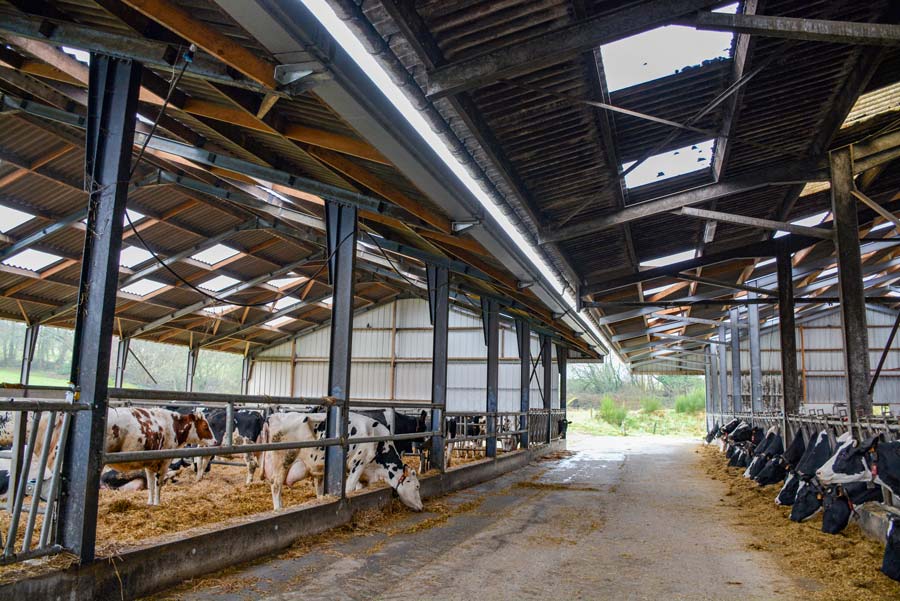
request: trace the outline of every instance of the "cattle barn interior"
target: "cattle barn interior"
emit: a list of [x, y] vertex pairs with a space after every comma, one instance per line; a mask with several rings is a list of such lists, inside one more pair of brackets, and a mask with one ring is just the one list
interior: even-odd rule
[[[708, 598], [720, 594], [765, 599], [899, 598], [900, 582], [900, 473], [893, 464], [900, 398], [900, 7], [896, 2], [503, 0], [0, 0], [0, 322], [0, 344], [22, 357], [0, 396], [0, 599], [221, 598], [221, 594], [313, 598]], [[575, 368], [602, 364], [629, 378], [693, 377], [705, 384], [706, 439], [595, 436], [571, 426], [567, 381]], [[62, 381], [34, 374], [35, 354], [49, 335], [69, 341]], [[826, 532], [835, 503], [848, 506], [849, 529], [836, 538], [813, 529], [800, 498], [812, 491]], [[791, 552], [758, 539], [794, 541], [806, 567], [792, 574]], [[214, 368], [235, 376], [211, 388], [200, 375]], [[149, 366], [140, 358], [148, 344], [169, 359]], [[334, 558], [354, 560], [353, 578]]]

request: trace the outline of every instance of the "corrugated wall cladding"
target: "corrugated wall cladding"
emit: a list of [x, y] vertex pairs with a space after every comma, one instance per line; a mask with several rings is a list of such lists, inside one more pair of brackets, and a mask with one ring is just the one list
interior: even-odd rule
[[[431, 377], [432, 335], [427, 302], [417, 299], [403, 299], [355, 316], [352, 349], [351, 398], [363, 400], [431, 400]], [[324, 327], [302, 335], [293, 343], [295, 362], [291, 363], [292, 343], [286, 343], [260, 354], [254, 364], [249, 387], [250, 393], [284, 396], [324, 396], [327, 392], [328, 361], [330, 328]], [[448, 411], [482, 411], [486, 402], [486, 352], [481, 319], [477, 314], [453, 307], [450, 315], [448, 386]], [[499, 411], [518, 411], [520, 398], [520, 366], [515, 330], [512, 324], [500, 322]], [[533, 408], [543, 408], [542, 384], [543, 366], [540, 360], [540, 339], [534, 334], [531, 340], [533, 371], [530, 389], [530, 403]], [[558, 407], [558, 374], [555, 345], [552, 349], [552, 407]]]
[[[844, 355], [840, 312], [835, 309], [824, 315], [798, 323], [796, 332], [798, 366], [801, 370], [801, 393], [804, 406], [819, 408], [831, 412], [835, 403], [846, 403]], [[763, 395], [781, 395], [780, 373], [781, 369], [780, 337], [777, 327], [763, 329], [760, 337], [761, 363], [763, 374]], [[900, 345], [896, 339], [894, 345], [888, 353], [873, 395], [875, 404], [890, 404], [894, 412], [900, 411]], [[886, 310], [870, 307], [867, 312], [869, 355], [870, 366], [873, 372], [881, 356], [896, 315]], [[748, 340], [744, 337], [741, 341], [742, 394], [749, 395], [750, 389]], [[728, 349], [727, 358], [729, 384], [731, 375], [731, 353]], [[740, 330], [745, 337], [747, 330]]]

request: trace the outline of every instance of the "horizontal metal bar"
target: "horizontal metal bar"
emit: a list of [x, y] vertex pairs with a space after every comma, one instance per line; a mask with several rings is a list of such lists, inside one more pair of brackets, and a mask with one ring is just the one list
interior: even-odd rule
[[260, 452], [320, 447], [338, 445], [342, 443], [340, 438], [328, 438], [316, 440], [274, 443], [261, 443], [233, 446], [217, 446], [130, 452], [104, 453], [103, 460], [104, 464], [114, 464], [148, 462], [163, 459], [173, 459]]
[[5, 397], [0, 400], [0, 410], [5, 411], [47, 411], [70, 412], [88, 410], [92, 407], [85, 403], [71, 403], [66, 401], [55, 399], [42, 399], [22, 397]]
[[142, 400], [177, 401], [196, 402], [247, 403], [297, 405], [299, 404], [316, 405], [332, 401], [331, 397], [293, 397], [258, 395], [243, 395], [178, 391], [168, 391], [118, 388], [110, 388], [107, 395], [111, 399]]
[[427, 432], [422, 432], [383, 436], [359, 437], [351, 437], [346, 440], [349, 445], [365, 443], [408, 440], [423, 439], [443, 434], [438, 431], [425, 431]]
[[17, 553], [7, 556], [0, 556], [0, 565], [6, 565], [32, 559], [63, 552], [66, 549], [59, 545], [54, 545], [44, 548], [37, 548], [24, 552]]

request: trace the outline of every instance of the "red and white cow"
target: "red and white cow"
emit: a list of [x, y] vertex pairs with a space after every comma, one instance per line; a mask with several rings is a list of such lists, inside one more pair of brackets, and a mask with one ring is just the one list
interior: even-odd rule
[[[215, 445], [216, 441], [208, 422], [200, 412], [185, 414], [159, 408], [111, 408], [108, 413], [105, 443], [105, 453], [144, 451], [182, 448], [188, 444], [207, 446]], [[112, 468], [118, 471], [141, 469], [145, 471], [149, 505], [160, 505], [160, 490], [170, 463], [169, 458], [151, 461], [110, 464]]]

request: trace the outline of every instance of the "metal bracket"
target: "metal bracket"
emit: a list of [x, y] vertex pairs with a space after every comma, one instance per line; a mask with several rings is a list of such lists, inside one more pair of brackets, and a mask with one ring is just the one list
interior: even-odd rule
[[471, 220], [467, 220], [453, 221], [451, 224], [453, 234], [454, 233], [461, 233], [476, 226], [481, 225], [481, 221], [477, 219], [473, 219]]

